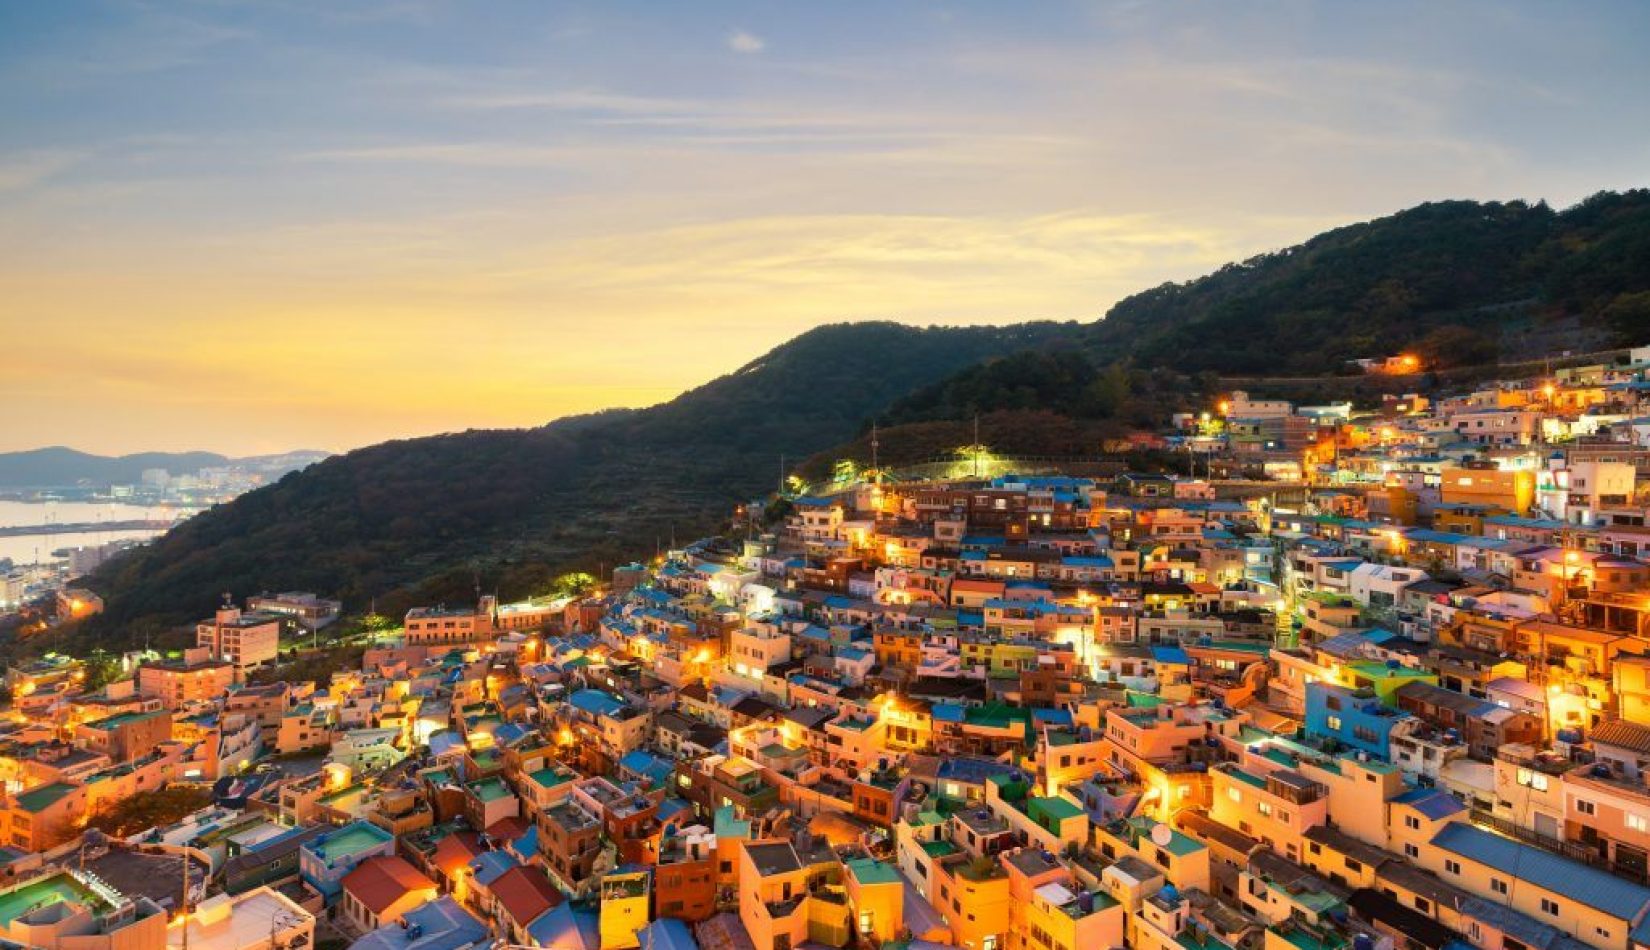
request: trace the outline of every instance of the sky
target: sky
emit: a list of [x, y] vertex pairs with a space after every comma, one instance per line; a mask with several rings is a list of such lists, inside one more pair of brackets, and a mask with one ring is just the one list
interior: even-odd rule
[[1253, 2], [1237, 3], [624, 3], [230, 0], [0, 2], [0, 451], [60, 443], [95, 452], [204, 449], [243, 454], [309, 447], [336, 450], [431, 432], [540, 424], [567, 413], [662, 402], [824, 322], [877, 319], [946, 324], [1096, 319], [1125, 295], [1427, 200], [1453, 198], [1546, 200], [1561, 207], [1598, 190], [1650, 185], [1650, 4]]

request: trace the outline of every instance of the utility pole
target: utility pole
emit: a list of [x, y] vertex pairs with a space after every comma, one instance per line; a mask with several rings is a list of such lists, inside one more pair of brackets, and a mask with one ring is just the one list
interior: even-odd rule
[[189, 853], [185, 847], [182, 851], [182, 892], [181, 896], [182, 920], [182, 927], [181, 942], [182, 950], [188, 950], [189, 940]]

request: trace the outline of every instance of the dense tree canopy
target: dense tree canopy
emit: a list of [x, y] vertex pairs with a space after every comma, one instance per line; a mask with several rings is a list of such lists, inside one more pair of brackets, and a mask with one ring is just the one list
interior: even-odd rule
[[1509, 329], [1562, 316], [1579, 316], [1599, 331], [1598, 343], [1644, 343], [1650, 324], [1635, 295], [1650, 289], [1650, 190], [1619, 194], [1601, 194], [1559, 213], [1542, 204], [1454, 201], [1426, 204], [1386, 218], [1333, 230], [1294, 247], [1231, 264], [1206, 277], [1185, 283], [1163, 285], [1119, 302], [1087, 335], [1088, 345], [1112, 359], [1131, 355], [1137, 363], [1242, 375], [1309, 375], [1341, 372], [1350, 359], [1386, 356], [1412, 347], [1443, 326], [1459, 326], [1478, 332], [1475, 357], [1493, 359], [1497, 336]]

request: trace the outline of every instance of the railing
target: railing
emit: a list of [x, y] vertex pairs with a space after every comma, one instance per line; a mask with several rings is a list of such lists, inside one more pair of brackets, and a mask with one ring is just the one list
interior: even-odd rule
[[1580, 843], [1552, 838], [1478, 808], [1472, 808], [1470, 814], [1473, 823], [1505, 835], [1521, 842], [1640, 883], [1647, 883], [1646, 868], [1627, 866], [1611, 861], [1595, 850]]

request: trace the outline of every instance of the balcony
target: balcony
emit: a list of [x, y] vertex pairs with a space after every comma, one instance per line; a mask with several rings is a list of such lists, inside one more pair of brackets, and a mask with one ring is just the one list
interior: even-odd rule
[[1611, 793], [1628, 796], [1642, 805], [1650, 803], [1650, 790], [1641, 779], [1635, 779], [1627, 776], [1618, 768], [1601, 761], [1585, 767], [1576, 769], [1569, 775], [1568, 781], [1585, 786], [1590, 785]]
[[788, 918], [800, 908], [803, 900], [803, 896], [796, 896], [789, 899], [777, 902], [764, 902], [764, 906], [770, 917], [775, 920], [780, 920]]
[[1523, 754], [1502, 749], [1498, 755], [1499, 760], [1550, 776], [1556, 776], [1564, 774], [1575, 768], [1576, 762], [1568, 758], [1547, 753]]

